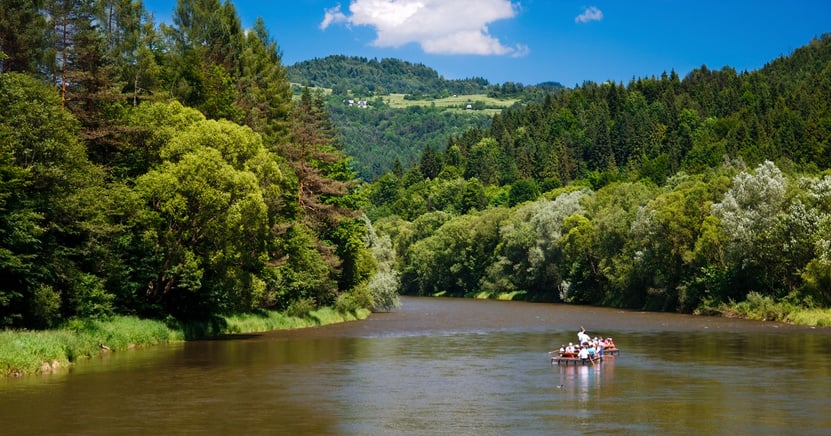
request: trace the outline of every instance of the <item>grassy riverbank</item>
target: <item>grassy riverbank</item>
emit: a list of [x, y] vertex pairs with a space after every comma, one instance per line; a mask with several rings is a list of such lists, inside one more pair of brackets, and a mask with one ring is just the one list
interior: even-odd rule
[[109, 320], [73, 320], [61, 329], [38, 331], [0, 331], [0, 377], [54, 372], [66, 367], [79, 360], [96, 356], [105, 352], [115, 352], [161, 344], [228, 334], [261, 332], [275, 330], [311, 327], [367, 318], [370, 312], [366, 310], [359, 310], [354, 313], [342, 313], [330, 308], [321, 308], [301, 317], [294, 317], [275, 312], [264, 312], [253, 314], [244, 314], [217, 318], [210, 322], [169, 325], [164, 322], [125, 316], [115, 317]]
[[831, 327], [831, 308], [817, 308], [803, 302], [796, 302], [789, 299], [775, 300], [768, 296], [763, 296], [757, 293], [750, 293], [744, 301], [724, 303], [710, 306], [704, 305], [698, 310], [696, 314], [702, 314], [765, 321], [775, 321], [798, 325], [822, 327]]

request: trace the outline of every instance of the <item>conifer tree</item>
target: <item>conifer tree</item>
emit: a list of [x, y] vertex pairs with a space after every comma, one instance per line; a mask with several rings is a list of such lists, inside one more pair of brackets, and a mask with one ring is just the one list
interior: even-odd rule
[[38, 73], [46, 47], [47, 41], [45, 37], [47, 28], [46, 21], [40, 10], [43, 4], [43, 0], [0, 0], [0, 52], [4, 53], [4, 58], [0, 58], [0, 72], [17, 72], [33, 74]]

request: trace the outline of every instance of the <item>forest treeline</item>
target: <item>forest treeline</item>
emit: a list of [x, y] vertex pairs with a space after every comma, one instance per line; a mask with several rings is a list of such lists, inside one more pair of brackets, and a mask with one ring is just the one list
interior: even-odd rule
[[276, 309], [300, 315], [325, 304], [347, 312], [366, 307], [388, 309], [396, 304], [397, 276], [389, 266], [391, 249], [359, 212], [365, 200], [355, 193], [356, 178], [341, 148], [322, 96], [305, 88], [296, 102], [278, 49], [261, 20], [245, 30], [232, 3], [215, 0], [180, 0], [174, 7], [171, 24], [156, 23], [138, 0], [0, 0], [0, 301], [0, 327], [43, 328], [62, 324], [65, 320], [123, 314], [157, 318], [204, 319], [220, 314]]
[[486, 93], [489, 83], [485, 78], [473, 78], [457, 80], [449, 80], [439, 75], [437, 71], [427, 66], [391, 58], [379, 59], [340, 55], [333, 55], [321, 59], [317, 58], [299, 62], [286, 68], [291, 81], [305, 86], [329, 88], [335, 94], [344, 96], [351, 94], [366, 97], [396, 93], [439, 97], [455, 94], [479, 94]]
[[363, 57], [339, 55], [333, 55], [299, 62], [286, 67], [290, 82], [306, 86], [328, 88], [337, 96], [353, 95], [368, 98], [385, 95], [392, 93], [407, 94], [416, 98], [440, 98], [452, 95], [465, 95], [486, 94], [492, 97], [501, 98], [519, 97], [532, 98], [536, 95], [563, 89], [559, 82], [546, 82], [534, 85], [528, 85], [517, 82], [505, 82], [501, 84], [491, 84], [488, 80], [481, 77], [462, 79], [445, 79], [434, 69], [427, 66], [392, 58], [370, 59]]
[[405, 293], [463, 295], [511, 293], [535, 300], [560, 301], [673, 311], [712, 311], [728, 301], [785, 302], [811, 307], [831, 305], [831, 107], [831, 36], [825, 35], [756, 71], [739, 73], [728, 67], [715, 71], [702, 66], [681, 79], [675, 72], [622, 84], [591, 83], [547, 95], [540, 101], [509, 109], [493, 117], [490, 128], [474, 129], [452, 139], [444, 150], [426, 146], [418, 165], [398, 174], [391, 172], [379, 177], [367, 194], [373, 205], [368, 212], [378, 228], [393, 238]]
[[[398, 290], [415, 294], [474, 295], [508, 293], [530, 299], [677, 311], [709, 311], [728, 301], [786, 301], [808, 307], [831, 305], [831, 110], [831, 37], [824, 36], [754, 72], [698, 68], [682, 79], [673, 72], [628, 83], [587, 83], [575, 88], [480, 84], [491, 93], [522, 94], [522, 104], [449, 137], [445, 145], [423, 140], [428, 130], [456, 128], [458, 120], [439, 123], [429, 108], [403, 110], [383, 135], [411, 134], [422, 154], [413, 166], [396, 165], [369, 184], [361, 184], [338, 138], [338, 119], [323, 95], [305, 88], [295, 97], [286, 67], [262, 20], [245, 30], [231, 1], [178, 0], [169, 23], [156, 23], [138, 0], [0, 0], [0, 259], [0, 327], [49, 328], [70, 319], [124, 314], [158, 318], [203, 319], [219, 314], [275, 309], [300, 314], [325, 304], [347, 311], [362, 307], [393, 308]], [[383, 120], [358, 111], [351, 131], [377, 147], [379, 135], [366, 133], [359, 123]], [[393, 70], [404, 62], [386, 61]], [[416, 83], [419, 75], [401, 74]]]

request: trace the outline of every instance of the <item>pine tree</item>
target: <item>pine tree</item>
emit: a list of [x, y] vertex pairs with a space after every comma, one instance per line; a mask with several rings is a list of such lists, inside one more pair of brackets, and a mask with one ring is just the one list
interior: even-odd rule
[[258, 19], [252, 31], [247, 34], [241, 60], [241, 75], [237, 83], [237, 94], [235, 105], [245, 114], [242, 123], [265, 135], [273, 141], [283, 140], [287, 133], [289, 113], [292, 111], [291, 90], [285, 69], [281, 64], [281, 57], [277, 45], [270, 37], [262, 19]]
[[7, 72], [38, 73], [47, 45], [46, 33], [47, 27], [46, 21], [40, 10], [43, 4], [43, 0], [0, 0], [0, 53], [4, 53], [4, 57], [0, 57], [0, 72]]
[[335, 130], [320, 93], [312, 95], [310, 88], [304, 88], [300, 100], [290, 116], [290, 141], [279, 146], [280, 153], [285, 157], [294, 170], [297, 178], [297, 204], [303, 221], [315, 229], [322, 230], [335, 227], [341, 218], [352, 215], [350, 210], [337, 204], [336, 198], [346, 195], [354, 182], [346, 170], [348, 162], [338, 145]]

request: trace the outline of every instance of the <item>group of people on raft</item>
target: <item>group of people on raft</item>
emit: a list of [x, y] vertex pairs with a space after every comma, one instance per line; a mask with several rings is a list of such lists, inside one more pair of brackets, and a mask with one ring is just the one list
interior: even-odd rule
[[558, 357], [565, 359], [573, 359], [594, 360], [603, 356], [605, 350], [616, 350], [615, 345], [611, 337], [604, 338], [590, 337], [586, 332], [585, 328], [581, 326], [581, 330], [577, 333], [578, 337], [578, 342], [576, 345], [570, 342], [567, 347], [564, 343], [558, 350], [549, 351], [551, 355], [557, 353]]

